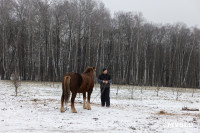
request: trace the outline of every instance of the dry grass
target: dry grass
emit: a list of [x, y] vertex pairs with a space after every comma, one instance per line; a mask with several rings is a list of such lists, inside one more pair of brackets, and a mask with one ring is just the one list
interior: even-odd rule
[[161, 111], [160, 110], [159, 114], [165, 114], [167, 112]]
[[199, 111], [199, 109], [197, 108], [192, 108], [184, 107], [183, 106], [182, 111]]
[[178, 114], [168, 113], [164, 111], [162, 110], [158, 112], [157, 115], [170, 115], [171, 116], [176, 115]]
[[32, 101], [37, 102], [41, 100], [38, 99], [31, 99], [33, 100], [29, 100]]
[[155, 114], [158, 115], [162, 115], [175, 116], [175, 115], [178, 116], [189, 116], [196, 117], [200, 118], [200, 113], [198, 114], [189, 113], [177, 114], [173, 113], [169, 113], [165, 111], [162, 110], [157, 113]]
[[200, 118], [200, 113], [198, 114], [185, 113], [180, 115], [185, 116], [191, 116]]
[[37, 99], [32, 99], [29, 101], [37, 102], [41, 101], [45, 102], [49, 101], [50, 102], [55, 101], [59, 101], [55, 99], [41, 99], [43, 100]]

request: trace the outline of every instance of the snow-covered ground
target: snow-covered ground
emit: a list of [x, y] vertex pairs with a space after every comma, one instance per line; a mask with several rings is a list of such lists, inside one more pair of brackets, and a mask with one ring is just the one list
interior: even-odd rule
[[116, 95], [118, 86], [111, 86], [111, 108], [104, 108], [100, 106], [99, 90], [98, 85], [94, 88], [91, 99], [92, 105], [91, 103], [92, 110], [84, 110], [82, 107], [82, 95], [77, 95], [75, 106], [78, 113], [73, 114], [68, 110], [63, 113], [59, 113], [61, 90], [61, 83], [39, 82], [22, 82], [19, 88], [19, 92], [16, 98], [14, 88], [10, 81], [0, 81], [0, 132], [5, 133], [9, 132], [20, 133], [25, 133], [29, 132], [38, 133], [68, 133], [66, 132], [75, 133], [77, 132], [82, 133], [96, 132], [115, 133], [126, 133], [130, 132], [145, 133], [152, 133], [156, 132], [161, 133], [200, 133], [200, 111], [182, 111], [182, 107], [195, 108], [200, 109], [200, 90], [195, 90], [194, 96], [192, 97], [192, 90], [181, 89], [182, 93], [176, 101], [176, 90], [173, 95], [173, 88], [161, 88], [157, 97], [157, 93], [153, 87], [143, 87], [121, 86], [119, 88], [118, 95]]

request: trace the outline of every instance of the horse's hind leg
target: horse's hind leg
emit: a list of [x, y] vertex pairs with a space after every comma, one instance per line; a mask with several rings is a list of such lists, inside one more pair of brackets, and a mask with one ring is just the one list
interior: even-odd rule
[[87, 109], [86, 104], [86, 92], [84, 92], [83, 95], [83, 109]]
[[91, 92], [88, 92], [87, 103], [87, 109], [90, 110], [91, 110], [90, 101]]
[[76, 98], [76, 93], [72, 93], [71, 102], [71, 112], [73, 113], [77, 113], [77, 112], [74, 106], [75, 96]]
[[62, 93], [61, 99], [61, 103], [60, 112], [64, 112], [65, 111], [64, 108], [64, 95]]

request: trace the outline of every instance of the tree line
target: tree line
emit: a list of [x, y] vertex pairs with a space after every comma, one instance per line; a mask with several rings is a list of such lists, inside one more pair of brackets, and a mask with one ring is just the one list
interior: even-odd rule
[[63, 0], [59, 1], [37, 0], [0, 0], [0, 73], [1, 79], [9, 79], [13, 73], [17, 73], [20, 80], [55, 81], [61, 81], [64, 74], [71, 71], [81, 73], [88, 66], [95, 66], [97, 76], [102, 72], [102, 68], [107, 67], [112, 77], [113, 83], [118, 84], [126, 84], [158, 86], [181, 87], [200, 87], [200, 30], [197, 28], [188, 28], [184, 23], [168, 24], [153, 24], [145, 20], [141, 13], [133, 12], [118, 12], [112, 17], [109, 11], [102, 2], [91, 0]]

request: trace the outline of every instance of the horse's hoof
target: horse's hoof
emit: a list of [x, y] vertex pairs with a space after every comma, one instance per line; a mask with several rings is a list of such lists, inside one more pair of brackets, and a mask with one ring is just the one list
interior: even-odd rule
[[77, 113], [77, 111], [75, 110], [71, 110], [72, 113]]
[[65, 112], [64, 107], [61, 107], [60, 110], [61, 113]]
[[91, 110], [91, 107], [86, 108], [89, 110]]
[[83, 109], [87, 109], [88, 108], [84, 105], [83, 104]]
[[90, 110], [91, 110], [91, 108], [90, 104], [87, 104], [87, 109]]

